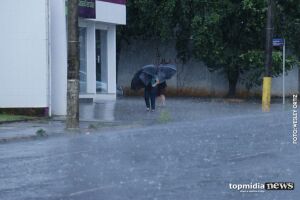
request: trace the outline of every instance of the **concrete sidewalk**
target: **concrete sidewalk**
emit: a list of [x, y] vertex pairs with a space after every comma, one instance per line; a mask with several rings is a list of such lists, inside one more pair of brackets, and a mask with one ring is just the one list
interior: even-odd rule
[[[80, 103], [80, 130], [77, 132], [88, 134], [96, 130], [108, 131], [114, 129], [123, 129], [137, 127], [151, 126], [156, 124], [167, 123], [182, 121], [187, 121], [202, 120], [232, 116], [237, 116], [256, 113], [262, 115], [260, 103], [256, 102], [234, 101], [230, 101], [222, 99], [210, 99], [188, 98], [168, 98], [166, 106], [162, 107], [158, 105], [156, 111], [153, 113], [146, 112], [143, 97], [138, 98], [122, 98], [115, 101], [102, 101], [94, 103]], [[41, 136], [61, 135], [68, 132], [65, 129], [65, 118], [54, 117], [48, 120], [32, 121], [10, 123], [5, 123], [0, 125], [0, 143], [19, 140], [41, 138]], [[280, 103], [272, 104], [271, 113], [263, 113], [266, 114], [271, 114], [291, 109], [291, 104], [287, 104], [284, 110]]]

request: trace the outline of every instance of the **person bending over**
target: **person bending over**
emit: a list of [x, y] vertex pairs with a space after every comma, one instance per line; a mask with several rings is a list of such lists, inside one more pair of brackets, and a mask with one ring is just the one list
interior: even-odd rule
[[[157, 86], [159, 83], [159, 82], [158, 78], [154, 77], [149, 84], [145, 87], [144, 94], [145, 101], [146, 105], [147, 111], [151, 111], [149, 110], [153, 111], [151, 112], [155, 111], [155, 100], [157, 93]], [[151, 102], [151, 106], [150, 108], [150, 104]]]

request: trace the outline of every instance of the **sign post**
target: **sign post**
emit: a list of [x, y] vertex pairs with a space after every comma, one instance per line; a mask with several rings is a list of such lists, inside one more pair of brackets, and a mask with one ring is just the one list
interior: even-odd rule
[[283, 62], [283, 66], [282, 81], [282, 87], [283, 87], [282, 91], [283, 105], [285, 104], [285, 39], [281, 38], [274, 38], [273, 41], [273, 46], [280, 46], [278, 47], [282, 46], [283, 48], [283, 59], [282, 57]]
[[284, 39], [283, 52], [283, 106], [285, 103], [285, 41]]

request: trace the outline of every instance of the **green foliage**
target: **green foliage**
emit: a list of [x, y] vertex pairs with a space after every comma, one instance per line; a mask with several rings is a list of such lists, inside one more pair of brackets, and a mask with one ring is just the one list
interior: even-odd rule
[[127, 11], [128, 15], [127, 16], [128, 22], [125, 28], [126, 33], [128, 38], [149, 39], [153, 38], [165, 40], [173, 36], [172, 29], [172, 23], [174, 10], [175, 8], [176, 0], [164, 0], [160, 1], [152, 0], [132, 0], [127, 2]]
[[129, 43], [131, 39], [146, 40], [153, 39], [163, 41], [175, 39], [176, 42], [177, 56], [183, 63], [187, 62], [191, 56], [191, 51], [189, 45], [191, 34], [191, 23], [194, 10], [193, 4], [194, 0], [130, 0], [127, 4], [127, 25], [118, 29], [117, 37], [119, 42], [122, 40]]
[[[129, 41], [132, 39], [153, 39], [162, 41], [171, 39], [176, 41], [177, 58], [184, 64], [193, 56], [199, 60], [205, 63], [210, 71], [220, 71], [224, 73], [229, 82], [229, 88], [235, 86], [240, 78], [242, 82], [248, 89], [259, 84], [263, 71], [263, 61], [265, 45], [265, 33], [267, 6], [267, 0], [215, 0], [213, 1], [205, 0], [131, 0], [127, 4], [127, 25], [118, 29], [118, 40], [124, 40]], [[287, 49], [296, 55], [300, 56], [300, 0], [275, 0], [276, 5], [274, 27], [274, 37], [286, 38]], [[280, 57], [278, 53], [274, 53], [273, 57], [274, 61], [274, 68], [272, 76], [278, 76], [281, 72], [276, 64]], [[256, 64], [250, 60], [257, 60]]]
[[41, 128], [42, 129], [38, 129], [36, 132], [36, 135], [40, 137], [44, 137], [48, 136], [45, 130]]
[[166, 123], [171, 121], [171, 116], [169, 112], [165, 110], [163, 112], [162, 110], [159, 116], [158, 121], [160, 123]]
[[286, 39], [286, 45], [289, 50], [294, 54], [298, 56], [298, 60], [300, 57], [300, 0], [276, 0], [276, 8], [275, 13], [276, 11], [274, 26], [275, 24], [275, 28], [274, 37], [281, 37]]
[[[194, 40], [194, 49], [195, 57], [204, 62], [211, 71], [219, 70], [226, 74], [229, 84], [236, 84], [239, 79], [248, 89], [261, 84], [261, 80], [264, 70], [265, 29], [267, 5], [265, 0], [242, 0], [240, 1], [230, 0], [224, 1], [217, 1], [218, 3], [206, 13], [199, 13], [194, 17], [192, 27], [192, 32]], [[287, 43], [293, 43], [293, 45], [288, 46], [296, 52], [299, 45], [294, 45], [299, 43], [299, 40], [295, 40], [300, 34], [295, 35], [285, 27], [290, 27], [290, 24], [294, 24], [291, 19], [299, 19], [299, 4], [295, 4], [295, 0], [288, 3], [281, 1], [277, 3], [277, 8], [287, 11], [284, 14], [279, 12], [277, 19], [281, 14], [292, 21], [285, 21], [285, 25], [281, 25], [277, 22], [274, 36], [283, 37], [286, 35]], [[281, 55], [276, 51], [273, 55], [273, 63], [272, 76], [277, 76], [281, 74]], [[287, 69], [289, 69], [295, 61], [295, 57], [287, 60]], [[292, 10], [292, 4], [298, 12], [294, 12], [295, 14], [288, 13], [287, 10]], [[299, 31], [299, 28], [293, 27], [295, 31]]]
[[229, 73], [231, 69], [235, 70], [239, 68], [239, 62], [240, 64], [239, 56], [247, 51], [257, 49], [262, 49], [264, 44], [264, 38], [262, 36], [264, 31], [265, 13], [265, 4], [260, 1], [247, 0], [243, 1], [218, 1], [214, 8], [210, 8], [209, 12], [204, 14], [200, 13], [194, 17], [192, 26], [193, 28], [194, 48], [195, 56], [206, 63], [211, 71], [221, 69], [225, 72]]
[[10, 122], [15, 121], [30, 120], [35, 119], [35, 117], [21, 115], [5, 114], [1, 114], [0, 112], [0, 122]]
[[88, 129], [92, 129], [97, 130], [98, 126], [97, 128], [97, 125], [93, 124], [89, 124]]
[[[241, 83], [245, 85], [245, 86], [248, 91], [252, 88], [256, 86], [260, 86], [262, 84], [262, 80], [265, 68], [264, 67], [264, 52], [262, 51], [248, 51], [247, 53], [243, 54], [240, 56], [241, 60], [241, 74], [242, 74], [240, 78]], [[274, 51], [272, 56], [273, 58], [273, 65], [271, 69], [271, 74], [275, 77], [279, 76], [282, 72], [282, 52], [280, 51]], [[286, 63], [285, 68], [286, 72], [291, 69], [291, 68], [297, 64], [296, 58], [293, 56], [288, 56], [286, 59]]]

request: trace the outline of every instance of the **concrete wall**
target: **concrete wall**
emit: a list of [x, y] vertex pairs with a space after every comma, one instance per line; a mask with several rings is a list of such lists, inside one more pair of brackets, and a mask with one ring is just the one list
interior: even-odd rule
[[[299, 69], [298, 67], [294, 67], [294, 68], [286, 73], [285, 82], [285, 91], [286, 95], [288, 95], [297, 94], [299, 90], [298, 89], [299, 86], [298, 85], [299, 78], [298, 73], [299, 73]], [[282, 76], [271, 79], [273, 80], [272, 81], [272, 91], [274, 95], [281, 96], [282, 94], [282, 85], [283, 87], [282, 80]]]
[[0, 14], [0, 25], [1, 29], [0, 38], [0, 56], [1, 54], [0, 65], [1, 70], [0, 77], [0, 107], [24, 107], [48, 107], [48, 80], [49, 82], [48, 75], [49, 71], [48, 64], [48, 0], [14, 0], [12, 1], [1, 1]]
[[[120, 57], [118, 73], [118, 85], [126, 88], [130, 87], [131, 80], [135, 72], [144, 65], [154, 63], [156, 59], [157, 47], [161, 55], [166, 61], [170, 60], [174, 63], [177, 63], [177, 69], [178, 71], [177, 76], [173, 77], [168, 83], [168, 88], [172, 88], [176, 90], [177, 86], [181, 91], [204, 96], [225, 96], [228, 90], [228, 82], [224, 74], [216, 72], [212, 73], [208, 71], [207, 67], [201, 62], [192, 59], [183, 67], [176, 59], [175, 43], [169, 42], [160, 43], [153, 41], [133, 41], [129, 45], [123, 42]], [[296, 67], [287, 73], [286, 82], [286, 94], [290, 95], [298, 92], [298, 68]], [[272, 94], [275, 96], [282, 96], [282, 77], [273, 78], [272, 85]], [[237, 93], [244, 94], [247, 92], [245, 87], [238, 82]], [[251, 94], [260, 94], [262, 90], [260, 86], [251, 90]]]

